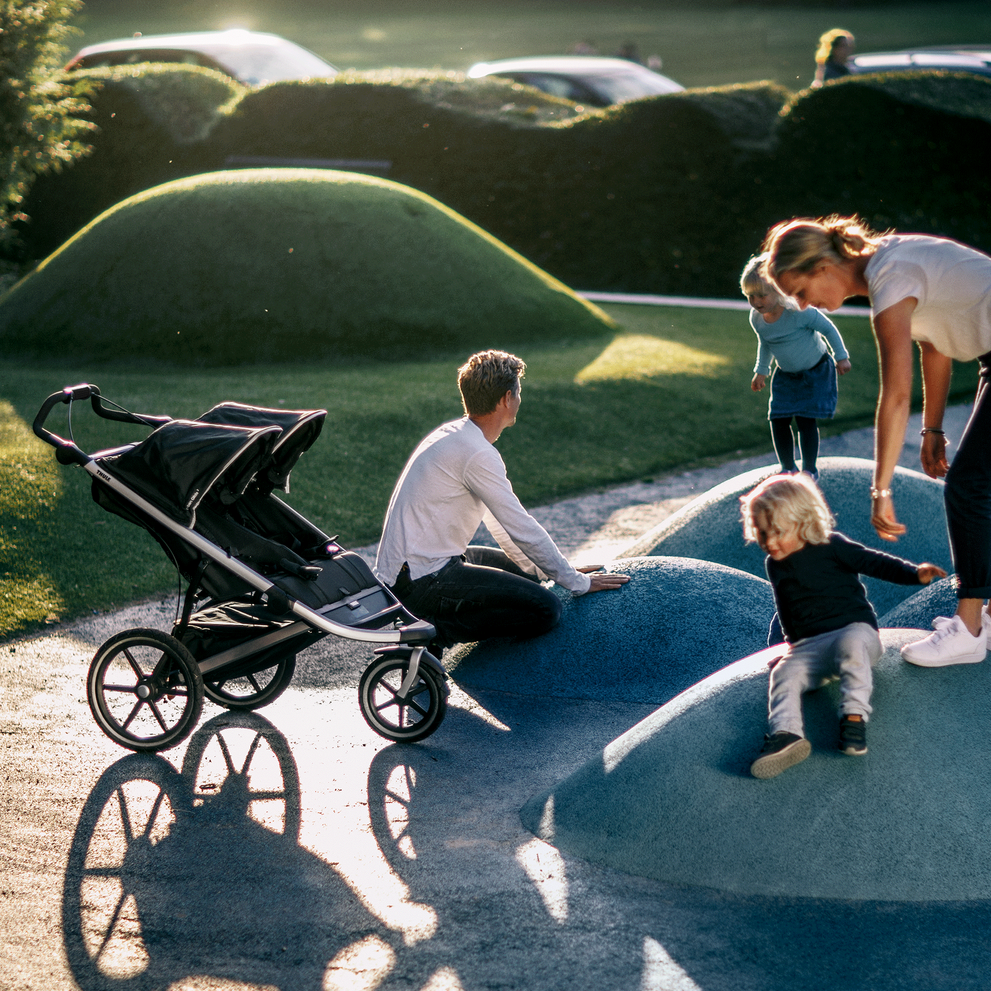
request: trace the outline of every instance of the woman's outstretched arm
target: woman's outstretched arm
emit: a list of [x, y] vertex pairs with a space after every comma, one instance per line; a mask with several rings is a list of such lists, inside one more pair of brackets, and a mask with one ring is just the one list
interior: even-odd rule
[[913, 344], [911, 338], [911, 317], [917, 304], [915, 297], [909, 297], [874, 315], [873, 326], [879, 354], [880, 387], [875, 420], [875, 467], [872, 500], [872, 524], [882, 539], [894, 541], [907, 529], [897, 519], [890, 491], [891, 484], [904, 442], [909, 413], [913, 371]]

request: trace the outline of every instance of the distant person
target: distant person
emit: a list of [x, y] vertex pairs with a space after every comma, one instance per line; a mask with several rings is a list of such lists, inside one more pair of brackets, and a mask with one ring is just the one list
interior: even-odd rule
[[[762, 392], [770, 374], [769, 422], [773, 446], [782, 472], [795, 474], [799, 471], [795, 458], [795, 438], [792, 431], [793, 419], [797, 431], [802, 468], [813, 480], [818, 481], [817, 461], [820, 437], [817, 420], [834, 416], [838, 396], [837, 377], [851, 370], [849, 355], [837, 327], [817, 309], [797, 310], [764, 279], [760, 270], [767, 256], [761, 255], [750, 260], [742, 273], [740, 287], [751, 306], [750, 323], [759, 341], [751, 390]], [[772, 359], [776, 367], [771, 374]]]
[[[457, 373], [465, 416], [439, 426], [420, 443], [409, 459], [392, 493], [374, 567], [375, 573], [413, 614], [437, 626], [437, 648], [496, 637], [531, 638], [547, 632], [558, 624], [562, 611], [561, 600], [540, 581], [548, 577], [576, 595], [619, 588], [629, 580], [625, 574], [601, 573], [600, 566], [577, 568], [568, 563], [544, 528], [524, 509], [510, 485], [502, 458], [494, 445], [505, 428], [514, 425], [521, 402], [521, 382], [526, 366], [520, 358], [502, 351], [491, 350], [473, 354]], [[499, 549], [468, 544], [482, 521], [499, 544]]]
[[[879, 356], [880, 385], [875, 422], [875, 466], [871, 492], [871, 522], [880, 537], [893, 542], [907, 530], [896, 518], [893, 494], [894, 473], [902, 450], [909, 415], [916, 347], [919, 352], [924, 383], [920, 457], [924, 472], [932, 478], [945, 477], [944, 504], [956, 585], [957, 605], [954, 617], [934, 620], [935, 633], [901, 649], [908, 662], [927, 667], [983, 662], [991, 623], [983, 604], [991, 595], [991, 280], [991, 256], [950, 239], [917, 234], [878, 234], [856, 217], [832, 216], [818, 219], [797, 219], [774, 226], [763, 243], [769, 257], [763, 273], [802, 306], [838, 307], [847, 297], [868, 296], [872, 309], [872, 326]], [[980, 363], [979, 383], [972, 413], [949, 464], [943, 422], [954, 360]]]
[[643, 64], [638, 47], [635, 42], [624, 42], [619, 48], [616, 53], [615, 57], [629, 61], [638, 64]]
[[572, 48], [572, 54], [582, 56], [596, 56], [599, 54], [598, 49], [594, 41], [586, 40], [577, 41]]
[[867, 754], [866, 729], [871, 712], [872, 670], [883, 652], [877, 619], [858, 575], [865, 574], [901, 585], [925, 585], [947, 573], [935, 564], [914, 564], [857, 543], [832, 528], [835, 522], [820, 489], [806, 476], [775, 475], [741, 498], [745, 540], [756, 542], [766, 554], [765, 566], [788, 647], [771, 669], [768, 696], [768, 732], [759, 756], [751, 765], [752, 776], [766, 780], [807, 758], [812, 749], [803, 731], [802, 694], [819, 688], [838, 675], [840, 699], [839, 750], [848, 755]]
[[825, 32], [820, 38], [815, 57], [816, 67], [814, 79], [811, 85], [815, 88], [822, 86], [824, 82], [850, 75], [848, 61], [854, 51], [855, 37], [848, 31], [836, 28]]

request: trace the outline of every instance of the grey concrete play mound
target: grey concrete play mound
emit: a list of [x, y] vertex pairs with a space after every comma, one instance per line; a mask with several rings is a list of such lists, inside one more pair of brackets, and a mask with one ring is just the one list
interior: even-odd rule
[[[920, 563], [927, 560], [952, 571], [943, 505], [943, 483], [908, 469], [897, 467], [893, 484], [898, 517], [909, 530], [897, 543], [882, 542], [870, 524], [869, 490], [874, 462], [857, 458], [827, 458], [819, 460], [820, 486], [835, 517], [837, 529], [859, 542]], [[682, 556], [712, 561], [764, 577], [764, 556], [756, 545], [743, 543], [738, 498], [775, 471], [772, 466], [741, 474], [709, 490], [653, 529], [630, 548], [630, 555]], [[914, 586], [899, 586], [865, 576], [864, 583], [879, 617], [919, 590]]]
[[775, 609], [770, 584], [764, 579], [716, 563], [679, 558], [651, 557], [614, 561], [609, 569], [631, 574], [631, 582], [620, 589], [577, 597], [561, 592], [565, 610], [559, 627], [542, 637], [522, 643], [501, 639], [460, 646], [444, 656], [444, 664], [461, 687], [492, 689], [530, 695], [661, 704], [718, 669], [766, 646], [768, 625]]
[[568, 854], [644, 877], [747, 894], [882, 900], [958, 900], [991, 898], [991, 764], [986, 753], [991, 731], [991, 662], [930, 670], [904, 664], [896, 647], [919, 637], [918, 632], [884, 630], [881, 635], [887, 649], [877, 668], [867, 756], [847, 757], [836, 750], [836, 684], [805, 696], [806, 729], [814, 751], [805, 762], [766, 782], [748, 775], [766, 728], [767, 661], [774, 647], [722, 669], [671, 701], [605, 748], [602, 754], [548, 792], [531, 799], [520, 813], [525, 827]]

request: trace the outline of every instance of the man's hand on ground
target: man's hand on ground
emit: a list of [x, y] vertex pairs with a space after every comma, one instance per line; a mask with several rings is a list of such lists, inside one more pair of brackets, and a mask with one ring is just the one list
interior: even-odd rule
[[593, 592], [616, 589], [627, 583], [630, 579], [629, 575], [613, 573], [600, 573], [603, 565], [587, 565], [576, 568], [580, 573], [592, 574], [589, 592]]

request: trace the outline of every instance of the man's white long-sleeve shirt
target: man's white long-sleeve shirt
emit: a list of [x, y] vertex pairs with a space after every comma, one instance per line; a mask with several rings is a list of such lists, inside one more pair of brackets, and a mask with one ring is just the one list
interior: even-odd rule
[[439, 570], [452, 558], [464, 553], [480, 523], [484, 523], [505, 553], [526, 572], [551, 579], [578, 595], [588, 591], [591, 579], [571, 566], [542, 526], [524, 508], [509, 483], [503, 459], [478, 426], [466, 417], [441, 425], [420, 443], [407, 463], [395, 487], [388, 508], [374, 568], [377, 577], [388, 585], [394, 584], [404, 563], [408, 563], [412, 580]]

